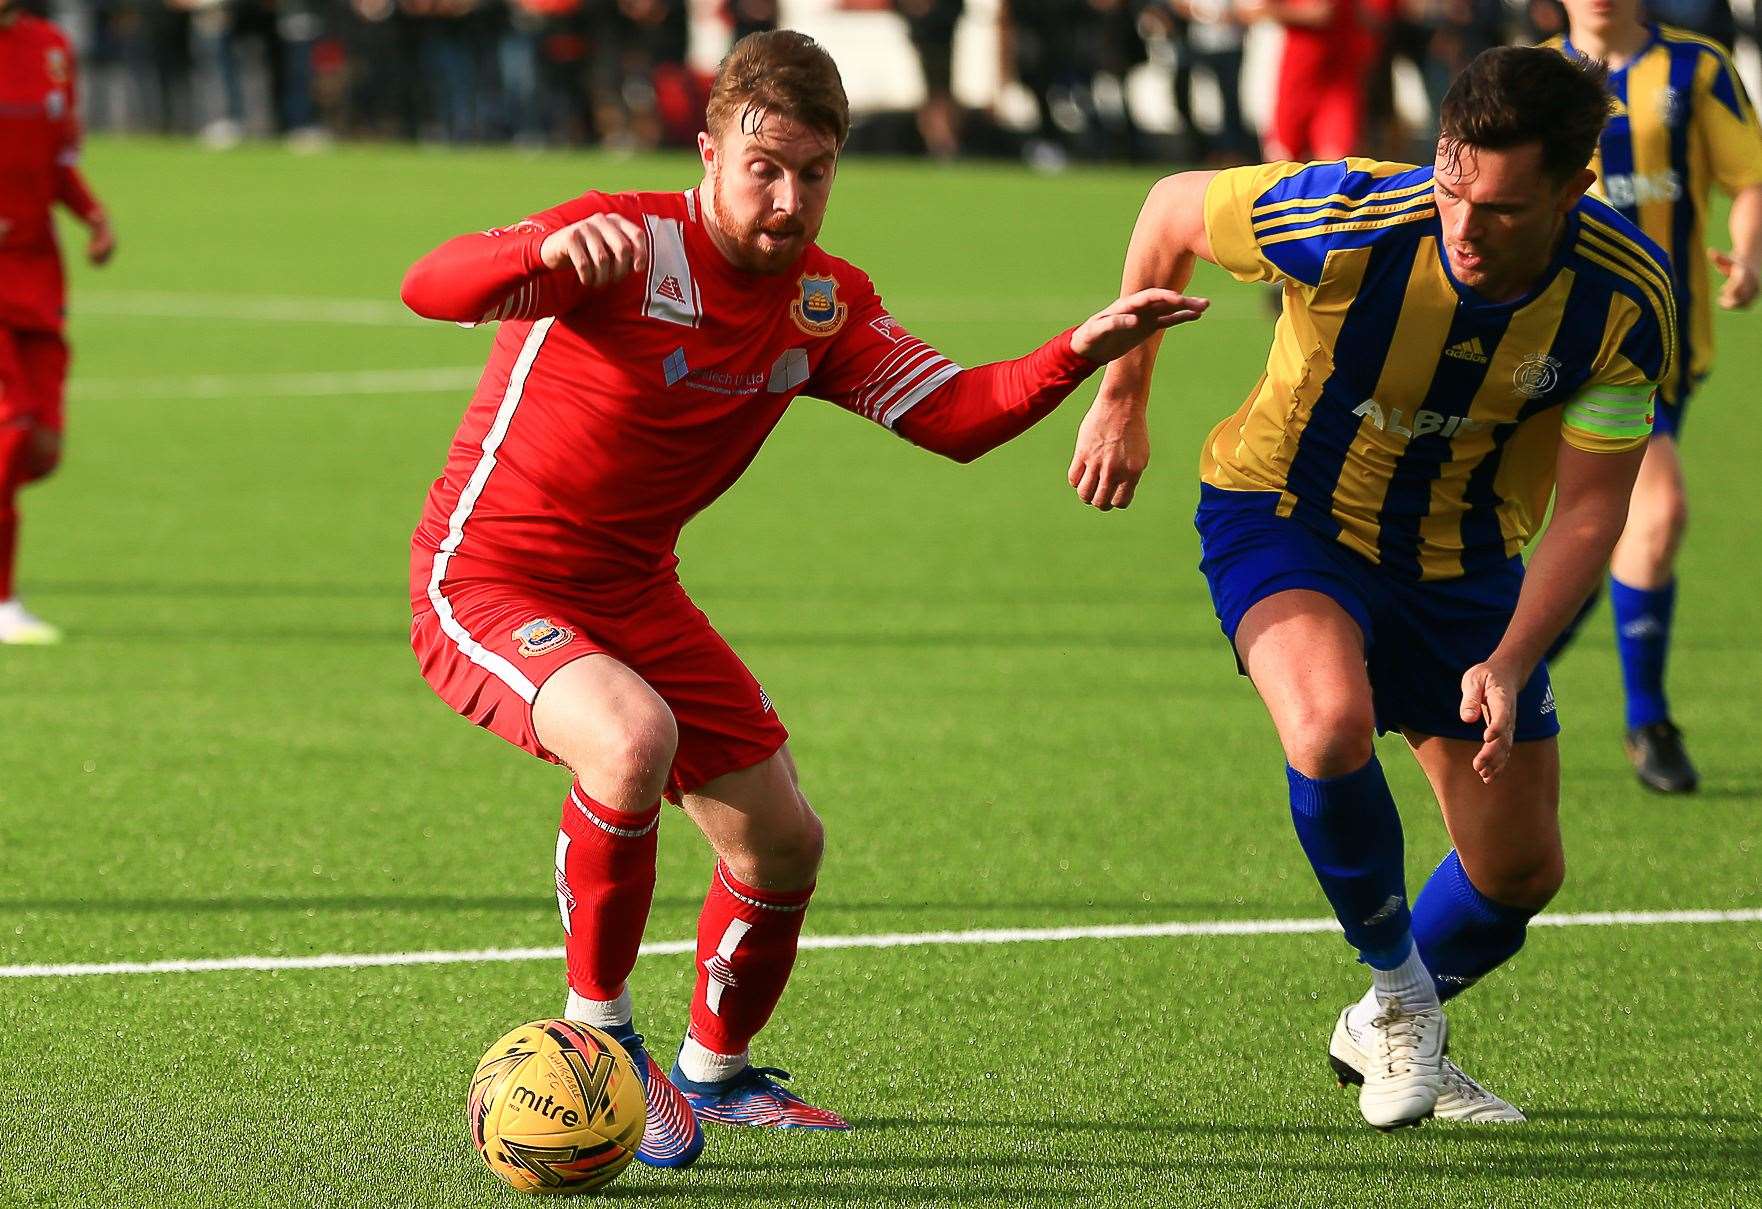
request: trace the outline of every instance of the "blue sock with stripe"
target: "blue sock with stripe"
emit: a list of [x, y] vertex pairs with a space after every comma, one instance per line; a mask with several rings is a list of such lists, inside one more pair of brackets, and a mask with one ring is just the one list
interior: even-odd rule
[[1627, 727], [1635, 729], [1666, 720], [1669, 716], [1664, 681], [1676, 592], [1675, 582], [1656, 590], [1631, 587], [1612, 577], [1610, 581], [1610, 596], [1625, 687]]
[[1413, 949], [1411, 919], [1405, 896], [1402, 829], [1399, 816], [1378, 759], [1374, 756], [1359, 770], [1338, 778], [1312, 779], [1287, 765], [1291, 812], [1298, 838], [1351, 944], [1359, 950], [1361, 960], [1379, 970], [1392, 970], [1402, 965]]
[[1456, 851], [1452, 849], [1428, 879], [1413, 905], [1413, 935], [1427, 970], [1431, 973], [1440, 1002], [1460, 993], [1518, 952], [1524, 944], [1528, 922], [1537, 912], [1495, 902], [1479, 892], [1469, 880]]

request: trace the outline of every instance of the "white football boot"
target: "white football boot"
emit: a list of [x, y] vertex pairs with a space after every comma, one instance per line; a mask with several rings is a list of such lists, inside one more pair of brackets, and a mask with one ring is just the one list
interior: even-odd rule
[[1368, 1123], [1384, 1131], [1418, 1124], [1432, 1115], [1443, 1087], [1443, 1053], [1447, 1039], [1447, 1023], [1440, 1008], [1416, 1012], [1406, 1009], [1393, 997], [1379, 999], [1379, 1011], [1363, 1032], [1358, 1047], [1363, 1062], [1357, 1069], [1362, 1081], [1359, 1099], [1360, 1112]]
[[62, 637], [60, 630], [36, 617], [24, 608], [20, 600], [0, 601], [0, 644], [17, 645], [52, 645], [60, 642]]
[[[1435, 1119], [1476, 1123], [1520, 1123], [1528, 1119], [1518, 1108], [1489, 1091], [1468, 1075], [1448, 1057], [1442, 1059], [1442, 1087], [1434, 1106], [1433, 1115]], [[1329, 1061], [1341, 1086], [1363, 1084], [1363, 1072], [1369, 1061], [1358, 1035], [1352, 1029], [1349, 1017], [1352, 1009], [1348, 1006], [1338, 1018], [1329, 1047]]]

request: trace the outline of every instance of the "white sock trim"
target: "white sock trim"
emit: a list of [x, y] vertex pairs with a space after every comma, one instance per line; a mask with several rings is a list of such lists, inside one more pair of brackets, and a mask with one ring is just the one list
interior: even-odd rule
[[595, 1000], [580, 995], [571, 989], [568, 993], [564, 1015], [565, 1019], [607, 1030], [629, 1026], [633, 1019], [633, 1006], [631, 993], [627, 984], [616, 998], [609, 1000]]
[[750, 1065], [749, 1051], [745, 1050], [736, 1055], [724, 1055], [708, 1049], [688, 1035], [683, 1042], [678, 1061], [680, 1069], [686, 1078], [694, 1082], [719, 1082], [732, 1077]]

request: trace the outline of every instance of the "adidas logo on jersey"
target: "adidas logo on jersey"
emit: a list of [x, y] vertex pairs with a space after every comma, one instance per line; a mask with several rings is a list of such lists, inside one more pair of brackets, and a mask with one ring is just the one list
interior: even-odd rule
[[667, 275], [656, 288], [656, 295], [684, 304], [686, 300], [682, 287], [677, 277], [673, 275]]
[[1447, 348], [1444, 352], [1446, 356], [1479, 364], [1486, 364], [1489, 360], [1479, 337], [1471, 337]]
[[1545, 688], [1544, 696], [1539, 708], [1539, 713], [1543, 715], [1556, 713], [1556, 703], [1551, 684]]

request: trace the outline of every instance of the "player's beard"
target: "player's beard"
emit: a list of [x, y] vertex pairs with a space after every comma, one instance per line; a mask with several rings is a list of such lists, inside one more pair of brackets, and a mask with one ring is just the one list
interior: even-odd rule
[[[738, 256], [735, 267], [747, 271], [768, 274], [780, 274], [792, 267], [814, 235], [802, 221], [778, 218], [756, 219], [739, 225], [732, 222], [723, 187], [720, 163], [712, 169], [711, 180], [713, 196], [709, 216], [720, 232], [727, 247], [734, 249]], [[786, 249], [766, 244], [760, 237], [768, 234], [775, 238], [784, 238], [792, 235], [800, 237]]]

